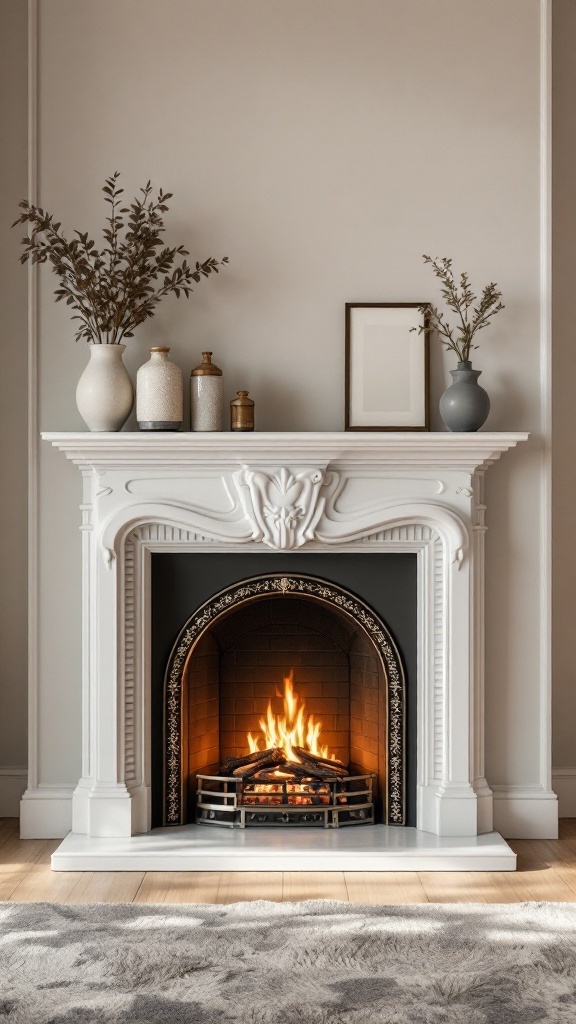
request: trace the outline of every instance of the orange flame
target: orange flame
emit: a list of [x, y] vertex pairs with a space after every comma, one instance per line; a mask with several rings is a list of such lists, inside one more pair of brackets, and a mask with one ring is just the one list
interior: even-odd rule
[[[293, 669], [291, 669], [289, 675], [284, 677], [284, 715], [274, 715], [270, 701], [268, 705], [266, 717], [261, 719], [259, 723], [262, 735], [254, 737], [249, 731], [247, 738], [250, 753], [254, 753], [262, 749], [277, 748], [282, 749], [287, 760], [296, 763], [302, 763], [292, 748], [299, 747], [323, 758], [335, 760], [335, 756], [328, 753], [328, 747], [319, 745], [319, 737], [323, 723], [314, 721], [313, 715], [305, 715], [305, 705], [294, 690]], [[260, 742], [263, 738], [264, 746], [260, 748]], [[277, 691], [277, 696], [283, 695]]]

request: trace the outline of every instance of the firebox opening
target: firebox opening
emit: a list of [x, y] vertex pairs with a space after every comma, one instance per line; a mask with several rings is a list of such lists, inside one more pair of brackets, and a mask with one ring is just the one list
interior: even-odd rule
[[[189, 796], [194, 790], [194, 776], [211, 766], [220, 768], [229, 757], [248, 753], [247, 732], [257, 729], [270, 700], [276, 714], [280, 712], [276, 690], [282, 690], [282, 678], [293, 669], [295, 689], [316, 721], [320, 717], [332, 752], [348, 764], [373, 772], [378, 821], [386, 820], [383, 751], [373, 733], [383, 734], [386, 724], [382, 662], [367, 634], [337, 604], [313, 603], [304, 595], [276, 593], [220, 613], [188, 646], [180, 670], [182, 687], [177, 696], [177, 713], [186, 727], [177, 732], [178, 772], [182, 766], [182, 787], [176, 795], [181, 821], [194, 821]], [[405, 732], [403, 785], [406, 802], [405, 824], [415, 824], [415, 801], [417, 638], [417, 555], [402, 553], [310, 553], [285, 555], [266, 553], [155, 553], [152, 557], [152, 693], [151, 716], [152, 766], [152, 826], [167, 823], [167, 765], [172, 756], [166, 746], [169, 729], [166, 690], [167, 666], [176, 648], [175, 640], [184, 636], [199, 612], [218, 596], [264, 574], [295, 576], [300, 573], [334, 587], [336, 594], [359, 595], [387, 627], [400, 656], [406, 681], [404, 715]], [[361, 689], [366, 681], [373, 682], [378, 674], [378, 708], [374, 686]], [[318, 669], [327, 669], [320, 679]]]
[[[198, 777], [238, 773], [249, 785], [247, 802], [271, 805], [317, 806], [329, 803], [326, 785], [335, 777], [374, 775], [371, 785], [377, 821], [386, 818], [386, 682], [381, 662], [371, 641], [356, 625], [340, 614], [312, 600], [286, 596], [258, 600], [217, 621], [201, 638], [186, 663], [183, 682], [187, 708], [187, 820], [198, 820], [197, 792], [212, 788], [198, 783]], [[301, 730], [294, 740], [296, 768], [289, 770], [290, 757], [281, 762], [282, 734], [288, 720]], [[240, 765], [257, 747], [260, 751], [274, 750], [254, 779], [251, 765]], [[370, 801], [365, 800], [350, 824], [373, 821], [373, 814], [364, 810]], [[273, 772], [290, 783], [288, 791], [272, 783]], [[253, 785], [264, 781], [264, 793], [257, 800]], [[228, 816], [212, 812], [212, 819], [225, 824]], [[333, 794], [338, 803], [347, 804], [345, 792]], [[215, 802], [207, 797], [205, 803], [214, 809]], [[292, 778], [294, 772], [302, 779]]]

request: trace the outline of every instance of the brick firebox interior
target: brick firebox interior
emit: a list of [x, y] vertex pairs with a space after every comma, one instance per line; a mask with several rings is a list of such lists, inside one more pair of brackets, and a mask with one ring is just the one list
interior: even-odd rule
[[363, 629], [339, 612], [314, 600], [295, 598], [268, 598], [252, 602], [218, 620], [202, 637], [191, 652], [183, 674], [183, 765], [187, 765], [189, 801], [188, 820], [194, 820], [193, 800], [196, 772], [214, 772], [226, 757], [240, 757], [248, 752], [247, 733], [259, 734], [259, 720], [265, 716], [270, 701], [274, 714], [282, 714], [283, 678], [293, 669], [295, 691], [306, 706], [306, 711], [322, 722], [321, 743], [353, 770], [376, 773], [375, 798], [379, 808], [378, 794], [385, 792], [386, 766], [386, 681], [381, 659]]

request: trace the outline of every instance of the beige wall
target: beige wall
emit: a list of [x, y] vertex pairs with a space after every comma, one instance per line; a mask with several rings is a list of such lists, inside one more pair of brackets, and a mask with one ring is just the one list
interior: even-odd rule
[[[188, 304], [167, 300], [160, 314], [130, 342], [126, 363], [135, 371], [151, 342], [166, 342], [186, 372], [208, 346], [225, 372], [227, 392], [249, 387], [257, 403], [258, 429], [341, 429], [343, 425], [343, 309], [345, 300], [423, 300], [435, 294], [435, 284], [420, 254], [450, 254], [479, 286], [492, 279], [501, 284], [507, 308], [474, 357], [493, 400], [491, 429], [529, 429], [533, 439], [491, 471], [488, 554], [488, 772], [492, 782], [543, 785], [541, 757], [540, 433], [539, 54], [539, 0], [353, 0], [163, 0], [52, 0], [40, 10], [40, 200], [70, 228], [98, 230], [103, 210], [98, 191], [104, 176], [118, 167], [130, 192], [148, 178], [175, 193], [169, 218], [172, 239], [188, 241], [194, 258], [229, 255], [230, 270], [200, 286]], [[41, 459], [40, 582], [40, 779], [50, 784], [78, 777], [80, 708], [78, 474], [61, 456], [43, 446]], [[75, 383], [86, 361], [86, 350], [74, 344], [66, 309], [52, 301], [53, 282], [45, 274], [41, 285], [40, 418], [43, 430], [82, 427], [74, 402]], [[434, 398], [442, 392], [452, 360], [433, 349]], [[60, 741], [63, 713], [69, 725], [67, 746]]]
[[553, 676], [554, 684], [553, 759], [555, 766], [576, 766], [576, 548], [573, 523], [576, 504], [576, 427], [575, 404], [576, 368], [576, 321], [573, 302], [576, 274], [576, 4], [571, 0], [554, 0], [553, 70], [553, 198], [553, 353], [553, 539], [554, 568], [553, 607]]
[[[420, 262], [420, 253], [451, 254], [479, 286], [494, 278], [503, 289], [507, 310], [484, 336], [475, 360], [494, 404], [489, 429], [531, 429], [533, 440], [489, 471], [487, 715], [489, 779], [502, 784], [542, 783], [540, 735], [542, 713], [540, 551], [539, 124], [539, 1], [531, 0], [179, 0], [51, 0], [40, 9], [40, 200], [71, 227], [98, 229], [103, 211], [98, 192], [105, 175], [118, 168], [130, 193], [147, 178], [175, 193], [169, 216], [172, 240], [189, 242], [193, 257], [230, 255], [230, 270], [200, 285], [188, 304], [167, 300], [159, 315], [131, 341], [126, 361], [133, 373], [153, 341], [166, 342], [187, 372], [206, 346], [225, 369], [227, 392], [248, 386], [257, 401], [258, 429], [341, 429], [343, 422], [343, 303], [348, 300], [406, 300], [433, 297], [435, 284]], [[40, 702], [39, 779], [45, 783], [72, 782], [78, 777], [80, 709], [78, 471], [43, 447], [40, 470]], [[575, 148], [562, 141], [572, 130], [575, 18], [572, 0], [555, 0], [555, 353], [556, 464], [570, 465], [571, 408], [567, 385], [574, 356], [571, 310], [563, 297], [572, 293]], [[573, 737], [573, 564], [569, 534], [569, 501], [574, 479], [563, 469], [555, 475], [554, 529], [560, 553], [555, 586], [556, 762], [576, 765]], [[54, 283], [46, 273], [41, 282], [40, 417], [42, 429], [81, 429], [74, 403], [74, 386], [86, 360], [86, 351], [75, 344], [65, 310], [51, 301]], [[2, 764], [22, 756], [24, 690], [16, 676], [22, 630], [7, 629], [12, 669], [7, 675], [19, 694], [9, 735], [21, 738]], [[22, 320], [25, 284], [13, 261], [12, 241], [2, 238], [3, 263], [11, 274], [13, 336]], [[449, 357], [434, 349], [432, 383], [435, 400], [448, 380]], [[11, 97], [24, 104], [25, 83], [12, 46]], [[20, 11], [11, 33], [23, 48], [23, 3], [2, 1], [1, 13]], [[9, 563], [23, 566], [21, 514]], [[12, 207], [22, 192], [21, 164]], [[3, 589], [8, 615], [16, 606]], [[24, 619], [22, 586], [16, 595]], [[8, 398], [23, 413], [12, 389]]]
[[[10, 232], [10, 224], [16, 219], [18, 202], [27, 194], [27, 5], [20, 0], [0, 0], [0, 337], [2, 364], [0, 375], [0, 436], [2, 440], [2, 457], [0, 461], [0, 498], [2, 518], [0, 539], [0, 766], [24, 766], [27, 762], [27, 455], [27, 296], [26, 274], [17, 263], [20, 228]], [[0, 814], [3, 805], [0, 785]]]

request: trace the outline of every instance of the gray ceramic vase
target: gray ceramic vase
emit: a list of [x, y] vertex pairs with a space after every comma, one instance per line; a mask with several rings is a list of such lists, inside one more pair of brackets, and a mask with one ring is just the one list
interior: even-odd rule
[[453, 381], [440, 398], [439, 409], [442, 419], [451, 432], [470, 432], [477, 431], [483, 424], [487, 418], [490, 408], [490, 402], [488, 394], [478, 383], [478, 378], [482, 371], [473, 370], [470, 361], [462, 361], [457, 364], [457, 369], [450, 371]]

